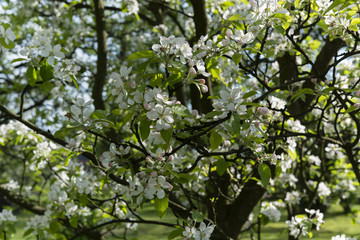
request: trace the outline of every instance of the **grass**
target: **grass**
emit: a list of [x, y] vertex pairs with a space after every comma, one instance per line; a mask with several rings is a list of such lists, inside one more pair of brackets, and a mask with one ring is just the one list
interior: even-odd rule
[[[336, 205], [332, 205], [326, 213], [324, 219], [325, 223], [321, 227], [320, 231], [316, 231], [316, 229], [312, 231], [313, 235], [312, 239], [317, 240], [330, 240], [332, 236], [343, 234], [349, 236], [356, 237], [360, 239], [360, 221], [354, 224], [352, 220], [352, 216], [348, 216], [343, 214], [342, 206]], [[286, 226], [285, 222], [287, 217], [283, 215], [279, 222], [272, 222], [265, 226], [262, 230], [261, 236], [261, 240], [288, 240], [287, 232], [283, 232]], [[243, 237], [243, 239], [251, 239], [250, 234], [248, 234]], [[304, 236], [300, 239], [311, 239], [307, 236]], [[254, 233], [255, 239], [257, 239], [257, 237]], [[356, 208], [359, 209], [359, 207]]]
[[[329, 209], [324, 218], [325, 222], [320, 231], [313, 230], [313, 235], [312, 239], [317, 240], [329, 240], [333, 236], [340, 234], [345, 234], [348, 236], [356, 237], [360, 240], [360, 222], [353, 224], [351, 216], [343, 215], [341, 206], [336, 205], [332, 205]], [[159, 225], [142, 224], [138, 226], [137, 230], [133, 233], [127, 235], [129, 240], [167, 240], [168, 233], [174, 229]], [[282, 216], [281, 221], [267, 224], [263, 229], [262, 227], [261, 240], [288, 240], [287, 232], [284, 233], [286, 216]], [[149, 206], [141, 210], [141, 215], [148, 220], [154, 220], [166, 222], [175, 223], [176, 219], [169, 211], [162, 220], [157, 217], [156, 211], [152, 210]], [[20, 219], [16, 224], [17, 233], [10, 239], [19, 240], [35, 240], [36, 236], [30, 236], [27, 238], [23, 238], [24, 228], [29, 219], [28, 215], [24, 214], [18, 218]], [[251, 239], [250, 233], [248, 233], [243, 235], [242, 239], [247, 240]], [[108, 235], [104, 239], [111, 240], [117, 239]], [[257, 239], [257, 235], [254, 232], [254, 239]], [[304, 237], [301, 239], [311, 239], [308, 237]], [[360, 211], [360, 206], [357, 207]]]

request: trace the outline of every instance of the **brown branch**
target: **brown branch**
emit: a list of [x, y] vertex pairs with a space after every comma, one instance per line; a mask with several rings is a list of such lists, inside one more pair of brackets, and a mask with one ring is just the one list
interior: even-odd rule
[[[0, 105], [0, 111], [4, 113], [5, 115], [22, 123], [34, 131], [38, 134], [43, 136], [52, 141], [62, 146], [67, 147], [68, 143], [58, 138], [54, 137], [49, 131], [45, 131], [41, 129], [32, 123], [27, 121], [23, 119], [19, 116], [11, 112], [6, 108], [4, 106]], [[82, 155], [91, 161], [94, 165], [98, 166], [97, 161], [98, 163], [96, 156], [89, 152], [83, 152]], [[118, 177], [112, 173], [111, 174], [110, 172], [109, 177], [116, 182], [123, 185], [128, 185], [129, 183], [125, 180], [122, 179]]]
[[95, 80], [94, 85], [92, 91], [92, 98], [94, 99], [94, 103], [95, 109], [105, 109], [104, 101], [102, 95], [103, 90], [106, 76], [107, 66], [107, 50], [106, 39], [107, 35], [106, 31], [104, 11], [104, 5], [102, 0], [94, 0], [94, 5], [96, 25], [97, 41], [97, 72], [95, 76]]
[[42, 207], [31, 203], [25, 200], [20, 196], [14, 194], [5, 188], [4, 188], [0, 186], [0, 194], [5, 196], [12, 202], [16, 204], [29, 211], [39, 215], [44, 215], [46, 209]]

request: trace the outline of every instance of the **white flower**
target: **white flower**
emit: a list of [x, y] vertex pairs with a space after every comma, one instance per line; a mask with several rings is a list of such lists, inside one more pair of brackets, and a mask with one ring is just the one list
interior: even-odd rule
[[202, 60], [198, 60], [196, 64], [198, 72], [198, 74], [200, 74], [206, 77], [209, 77], [210, 75], [210, 73], [207, 73], [205, 70], [205, 64]]
[[149, 181], [148, 179], [147, 185], [144, 191], [145, 197], [148, 199], [153, 199], [155, 194], [157, 197], [157, 198], [161, 199], [165, 197], [165, 193], [164, 189], [166, 189], [170, 191], [172, 189], [172, 185], [171, 184], [167, 182], [165, 177], [160, 175], [156, 179], [156, 176], [150, 176]]
[[155, 107], [148, 112], [146, 114], [148, 118], [149, 119], [155, 121], [156, 121], [156, 129], [160, 131], [160, 130], [164, 129], [166, 130], [171, 128], [171, 124], [174, 123], [174, 118], [173, 118], [171, 109], [169, 107], [165, 107], [159, 104], [156, 104]]
[[345, 234], [341, 234], [343, 235], [337, 235], [332, 237], [331, 240], [356, 240], [356, 238], [348, 237], [347, 238]]
[[331, 190], [328, 188], [324, 182], [320, 182], [318, 186], [318, 192], [319, 196], [327, 197], [328, 196], [331, 194]]
[[320, 230], [320, 226], [324, 223], [326, 223], [323, 220], [324, 215], [319, 211], [321, 210], [317, 210], [311, 209], [312, 210], [306, 209], [304, 210], [311, 215], [310, 216], [310, 217], [313, 223], [316, 224], [316, 228], [318, 232]]
[[50, 40], [48, 40], [45, 44], [45, 45], [40, 48], [40, 55], [47, 58], [47, 61], [49, 65], [54, 65], [54, 56], [58, 57], [59, 58], [65, 58], [65, 54], [62, 52], [61, 51], [61, 46], [58, 44], [53, 47], [52, 46], [50, 42]]
[[137, 0], [129, 0], [125, 1], [127, 2], [127, 11], [129, 14], [133, 14], [136, 15], [139, 11], [139, 2], [138, 4]]
[[183, 236], [184, 236], [186, 240], [190, 240], [193, 235], [195, 234], [196, 230], [196, 228], [195, 227], [191, 227], [191, 228], [187, 226], [185, 227], [185, 231], [183, 231]]
[[318, 156], [310, 155], [308, 158], [308, 159], [311, 164], [317, 165], [315, 166], [319, 166], [321, 165], [321, 161], [319, 157]]
[[273, 96], [271, 96], [270, 95], [269, 100], [271, 104], [271, 107], [278, 110], [285, 109], [286, 103], [287, 102], [283, 100]]
[[291, 191], [293, 192], [287, 192], [286, 195], [285, 200], [287, 203], [295, 205], [300, 203], [300, 196], [299, 192], [295, 191]]
[[2, 223], [7, 221], [11, 222], [15, 222], [17, 220], [16, 215], [15, 217], [12, 213], [12, 210], [3, 209], [1, 213], [0, 214], [0, 224], [2, 224]]
[[294, 121], [290, 119], [288, 119], [287, 122], [288, 125], [291, 130], [292, 131], [302, 133], [306, 132], [305, 131], [305, 126], [302, 125], [299, 120], [296, 120]]
[[201, 221], [200, 226], [198, 230], [197, 229], [194, 235], [195, 240], [206, 240], [210, 239], [212, 233], [215, 227], [216, 226], [212, 225], [209, 223], [207, 227], [203, 221], [202, 223]]
[[85, 125], [89, 123], [89, 118], [92, 113], [92, 109], [89, 108], [89, 106], [93, 103], [93, 99], [86, 101], [81, 97], [77, 97], [77, 99], [73, 99], [74, 106], [73, 104], [70, 108], [72, 115], [72, 119], [77, 122], [81, 124]]
[[8, 44], [9, 44], [10, 41], [14, 41], [16, 38], [15, 34], [14, 33], [10, 27], [8, 27], [5, 31], [5, 27], [2, 25], [0, 25], [0, 36], [1, 36], [5, 39], [5, 43]]
[[263, 214], [268, 217], [270, 221], [276, 221], [276, 222], [280, 220], [281, 214], [280, 209], [279, 211], [273, 203], [268, 203], [266, 207], [261, 211], [262, 213]]
[[233, 39], [237, 41], [239, 45], [247, 44], [252, 42], [255, 38], [253, 34], [250, 32], [249, 32], [245, 34], [244, 33], [242, 30], [235, 30], [235, 32], [233, 36]]

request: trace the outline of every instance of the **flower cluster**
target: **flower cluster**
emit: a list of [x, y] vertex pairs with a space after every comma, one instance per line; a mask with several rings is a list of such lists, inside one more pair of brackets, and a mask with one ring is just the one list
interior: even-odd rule
[[91, 107], [90, 106], [92, 105], [93, 101], [92, 99], [90, 100], [85, 101], [85, 99], [81, 97], [77, 97], [77, 98], [72, 100], [74, 104], [70, 107], [71, 112], [71, 116], [70, 120], [85, 127], [89, 127], [92, 123], [90, 116], [91, 115], [93, 111]]
[[268, 202], [270, 203], [263, 202], [265, 203], [262, 203], [261, 213], [269, 218], [270, 221], [276, 221], [276, 222], [280, 220], [281, 214], [280, 210], [275, 206], [276, 204], [279, 205], [278, 203]]
[[17, 220], [16, 216], [13, 215], [12, 210], [3, 209], [1, 213], [0, 214], [0, 225], [5, 222], [15, 222]]
[[340, 235], [337, 235], [332, 237], [331, 240], [358, 240], [354, 237], [346, 237], [346, 235], [344, 234]]
[[1, 54], [1, 51], [6, 52], [8, 48], [9, 49], [13, 48], [13, 42], [16, 38], [16, 37], [9, 24], [5, 23], [1, 23], [0, 26], [0, 52]]
[[144, 108], [148, 111], [146, 115], [149, 120], [156, 121], [156, 125], [155, 126], [158, 131], [163, 130], [167, 130], [171, 128], [174, 121], [173, 113], [170, 107], [176, 105], [176, 99], [169, 99], [168, 94], [162, 91], [158, 88], [153, 89], [149, 90], [144, 94]]
[[312, 224], [316, 224], [316, 230], [318, 231], [320, 230], [320, 226], [324, 223], [323, 218], [324, 215], [318, 210], [310, 209], [312, 210], [305, 209], [305, 210], [309, 215], [309, 217], [305, 215], [300, 215], [294, 216], [289, 220], [286, 221], [286, 224], [289, 230], [289, 233], [291, 236], [298, 237], [301, 235], [299, 234], [306, 235], [310, 233]]
[[244, 94], [241, 88], [237, 88], [229, 89], [231, 88], [227, 88], [223, 90], [220, 90], [220, 99], [214, 99], [213, 107], [214, 107], [216, 111], [224, 112], [224, 116], [225, 115], [230, 111], [234, 111], [241, 115], [246, 113], [246, 105], [242, 104], [244, 100], [242, 97]]
[[20, 53], [23, 56], [29, 58], [31, 62], [38, 62], [38, 57], [41, 57], [46, 58], [48, 64], [54, 66], [55, 62], [55, 57], [61, 59], [65, 58], [65, 54], [62, 50], [62, 48], [59, 44], [53, 45], [49, 36], [50, 33], [47, 31], [40, 31], [33, 37], [32, 44], [32, 45], [26, 47], [21, 50]]
[[117, 151], [116, 145], [113, 143], [111, 143], [109, 147], [109, 151], [105, 151], [101, 156], [100, 158], [102, 162], [102, 164], [106, 167], [110, 167], [112, 166], [112, 162], [114, 162], [118, 156], [121, 158], [125, 155], [129, 153], [130, 149], [130, 145], [125, 148], [121, 145]]
[[214, 231], [215, 227], [215, 226], [210, 223], [207, 225], [203, 222], [202, 221], [197, 229], [195, 226], [190, 227], [188, 226], [185, 227], [185, 231], [183, 231], [183, 234], [184, 240], [188, 240], [192, 239], [199, 240], [209, 240], [213, 231]]
[[161, 199], [165, 197], [165, 190], [171, 191], [173, 187], [166, 179], [165, 176], [159, 175], [155, 172], [153, 172], [149, 175], [144, 172], [139, 172], [133, 177], [135, 179], [129, 178], [129, 186], [124, 186], [121, 191], [130, 199], [136, 198], [136, 203], [140, 205], [143, 201], [144, 197], [150, 200], [156, 198]]
[[152, 47], [153, 51], [161, 56], [164, 55], [166, 56], [175, 55], [180, 57], [180, 61], [184, 64], [186, 63], [186, 59], [190, 59], [192, 56], [192, 50], [188, 42], [186, 42], [185, 38], [179, 37], [170, 36], [170, 37], [161, 36], [160, 39], [160, 44], [154, 44]]
[[127, 99], [128, 93], [126, 89], [124, 84], [128, 81], [130, 72], [131, 72], [132, 68], [132, 67], [126, 68], [128, 67], [122, 66], [120, 69], [120, 73], [113, 72], [110, 76], [110, 81], [113, 87], [110, 93], [116, 97], [115, 102], [115, 103], [119, 104], [119, 108], [125, 108], [128, 106], [127, 103]]

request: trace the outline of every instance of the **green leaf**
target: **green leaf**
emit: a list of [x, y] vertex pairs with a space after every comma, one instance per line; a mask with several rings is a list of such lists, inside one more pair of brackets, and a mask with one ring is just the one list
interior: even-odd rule
[[11, 61], [11, 63], [13, 63], [21, 61], [25, 61], [28, 59], [22, 58], [17, 58]]
[[149, 83], [151, 87], [160, 87], [162, 83], [163, 76], [160, 72], [159, 74], [155, 74], [150, 80], [150, 83]]
[[248, 92], [242, 97], [245, 99], [257, 94], [257, 91], [253, 90]]
[[202, 222], [204, 219], [203, 213], [198, 211], [196, 211], [192, 213], [192, 219], [197, 222]]
[[142, 140], [143, 140], [147, 139], [150, 133], [150, 127], [152, 122], [148, 119], [146, 118], [148, 117], [144, 116], [140, 119], [140, 126], [139, 128], [140, 132], [140, 136]]
[[213, 78], [218, 79], [220, 79], [220, 69], [216, 68], [211, 68], [210, 71], [213, 77]]
[[214, 130], [212, 132], [211, 130], [210, 141], [210, 146], [212, 150], [214, 150], [218, 148], [223, 141], [222, 136]]
[[25, 74], [25, 75], [28, 80], [28, 84], [33, 87], [35, 86], [37, 79], [37, 74], [35, 68], [33, 66], [29, 66]]
[[41, 78], [45, 81], [48, 81], [52, 79], [53, 77], [53, 67], [47, 63], [47, 61], [45, 61], [45, 62], [40, 68], [40, 74]]
[[282, 26], [278, 25], [275, 25], [274, 27], [275, 31], [283, 35], [285, 35], [285, 31]]
[[0, 38], [0, 46], [2, 45], [4, 47], [8, 49], [13, 49], [15, 47], [15, 43], [11, 41], [8, 41], [8, 44], [5, 40], [5, 38], [1, 37]]
[[357, 108], [353, 105], [351, 105], [344, 113], [344, 114], [347, 113], [357, 110]]
[[182, 232], [185, 230], [181, 228], [179, 228], [169, 233], [168, 238], [168, 240], [170, 240], [180, 236], [182, 236]]
[[214, 117], [222, 114], [222, 112], [213, 111], [208, 113], [205, 115], [206, 120], [207, 119], [212, 118]]
[[149, 50], [146, 50], [142, 51], [136, 52], [130, 55], [127, 60], [134, 60], [146, 58], [151, 58], [156, 56], [156, 55], [153, 51]]
[[161, 130], [160, 133], [161, 136], [167, 144], [169, 144], [172, 137], [173, 131], [173, 129], [171, 128], [167, 130]]
[[168, 199], [165, 195], [165, 197], [161, 199], [157, 198], [155, 198], [154, 203], [155, 208], [158, 212], [158, 216], [161, 218], [165, 215], [168, 207]]
[[78, 224], [78, 220], [77, 216], [72, 216], [69, 221], [70, 225], [75, 228], [79, 227], [77, 226]]
[[184, 105], [178, 104], [172, 107], [172, 111], [180, 117], [192, 117], [192, 116], [188, 108], [187, 109]]
[[72, 80], [72, 81], [74, 84], [77, 90], [79, 90], [79, 86], [78, 86], [76, 78], [72, 75], [69, 75]]
[[88, 203], [88, 197], [84, 194], [82, 194], [79, 199], [80, 205], [80, 206], [85, 207]]
[[270, 179], [271, 175], [271, 171], [268, 165], [264, 164], [260, 164], [258, 168], [259, 176], [260, 174], [260, 179], [264, 187], [266, 187]]
[[323, 14], [324, 15], [332, 9], [341, 4], [347, 1], [348, 0], [334, 0], [332, 4], [327, 8]]
[[105, 114], [106, 114], [104, 110], [98, 109], [94, 111], [91, 115], [92, 118], [95, 119], [104, 119], [106, 118]]
[[245, 18], [241, 15], [239, 14], [235, 14], [237, 15], [234, 15], [228, 18], [230, 19], [227, 20], [231, 21], [235, 21], [242, 20]]
[[275, 176], [277, 177], [281, 175], [282, 171], [282, 170], [281, 166], [276, 166], [275, 172]]
[[240, 63], [242, 56], [242, 54], [238, 53], [234, 53], [232, 57], [233, 62], [237, 65], [238, 64]]
[[52, 233], [57, 233], [59, 229], [60, 227], [61, 229], [61, 225], [60, 223], [56, 221], [52, 221], [51, 223], [50, 221], [50, 229]]
[[304, 100], [305, 99], [305, 95], [316, 95], [314, 91], [315, 90], [313, 90], [309, 88], [303, 88], [301, 89], [300, 89], [292, 96], [290, 100], [292, 101], [296, 101], [300, 98]]
[[35, 229], [32, 228], [28, 229], [28, 230], [24, 232], [23, 237], [25, 237], [29, 235], [33, 232], [35, 231], [33, 230]]
[[226, 161], [222, 158], [218, 160], [216, 165], [216, 169], [217, 173], [221, 176], [224, 174], [227, 168], [227, 166], [228, 166]]

